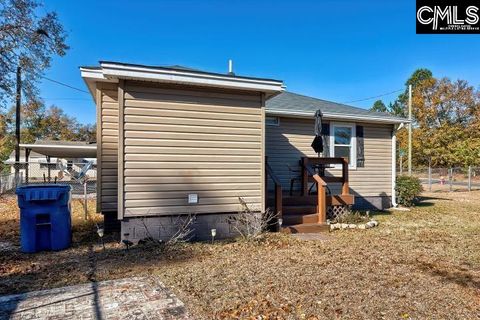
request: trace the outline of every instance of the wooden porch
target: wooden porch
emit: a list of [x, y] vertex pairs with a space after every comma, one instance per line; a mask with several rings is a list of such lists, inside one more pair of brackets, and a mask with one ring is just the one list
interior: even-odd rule
[[[328, 231], [329, 227], [326, 223], [327, 219], [327, 209], [339, 206], [349, 206], [354, 204], [354, 196], [349, 192], [348, 173], [348, 162], [343, 158], [325, 158], [303, 157], [299, 160], [300, 168], [300, 173], [301, 188], [297, 194], [293, 194], [292, 190], [284, 190], [280, 181], [268, 163], [268, 158], [265, 159], [266, 169], [265, 181], [266, 195], [266, 207], [277, 213], [276, 230], [288, 233], [312, 233]], [[341, 177], [331, 176], [326, 176], [326, 169], [332, 168], [332, 166], [341, 165]], [[341, 194], [331, 194], [329, 186], [334, 184], [341, 184]], [[269, 178], [273, 181], [274, 187], [274, 192], [269, 192]]]

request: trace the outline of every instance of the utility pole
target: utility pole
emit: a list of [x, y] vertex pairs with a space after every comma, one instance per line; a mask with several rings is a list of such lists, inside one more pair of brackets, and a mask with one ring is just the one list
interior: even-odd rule
[[408, 127], [408, 175], [412, 175], [412, 85], [409, 85], [408, 90], [409, 90], [408, 111], [408, 118], [409, 122]]
[[[19, 173], [20, 152], [21, 124], [21, 93], [22, 81], [21, 77], [22, 69], [21, 67], [22, 63], [22, 57], [19, 57], [18, 64], [16, 72], [16, 115], [15, 126], [16, 124], [15, 131], [16, 140], [15, 149], [15, 178], [18, 179]], [[43, 29], [38, 29], [34, 31], [38, 35], [44, 36], [50, 38], [47, 32]]]
[[22, 84], [21, 79], [21, 67], [19, 62], [16, 73], [16, 107], [15, 130], [16, 141], [15, 148], [15, 169], [16, 179], [18, 176], [19, 171], [20, 153], [20, 136], [21, 114], [21, 88]]

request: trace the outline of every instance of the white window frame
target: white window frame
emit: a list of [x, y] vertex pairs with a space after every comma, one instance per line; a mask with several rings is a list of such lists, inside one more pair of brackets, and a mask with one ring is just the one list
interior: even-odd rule
[[[269, 126], [279, 126], [280, 124], [280, 117], [276, 116], [265, 116], [265, 124]], [[267, 118], [277, 119], [275, 123], [269, 123], [267, 122]]]
[[[356, 169], [357, 158], [356, 128], [356, 123], [330, 122], [330, 142], [329, 146], [330, 150], [330, 156], [335, 158], [335, 135], [334, 137], [335, 131], [335, 127], [347, 127], [351, 128], [352, 137], [351, 138], [350, 158], [349, 169]], [[335, 168], [341, 168], [341, 165], [334, 165]], [[339, 145], [342, 146], [347, 146], [345, 145]]]

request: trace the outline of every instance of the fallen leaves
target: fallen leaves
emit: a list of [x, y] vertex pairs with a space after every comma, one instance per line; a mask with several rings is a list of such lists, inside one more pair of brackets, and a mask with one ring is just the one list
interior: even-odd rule
[[[329, 241], [302, 241], [283, 234], [271, 234], [252, 242], [238, 241], [207, 243], [179, 244], [164, 252], [154, 245], [135, 246], [128, 251], [116, 241], [107, 241], [105, 251], [101, 246], [92, 221], [84, 222], [82, 207], [74, 203], [74, 246], [66, 251], [27, 255], [12, 251], [0, 255], [0, 293], [13, 293], [87, 282], [93, 275], [97, 281], [153, 273], [158, 275], [186, 304], [192, 314], [199, 319], [322, 319], [329, 318], [356, 319], [406, 319], [431, 318], [472, 319], [480, 315], [480, 236], [480, 192], [452, 194], [425, 194], [436, 199], [427, 199], [424, 206], [420, 206], [409, 212], [395, 212], [375, 216], [381, 223], [378, 228], [360, 232], [349, 230], [331, 235]], [[9, 229], [4, 228], [5, 223], [0, 223], [0, 238], [18, 242], [18, 224], [12, 223]], [[14, 200], [1, 199], [2, 203], [9, 202], [10, 209], [0, 208], [1, 212], [16, 210]], [[89, 258], [93, 252], [88, 248], [92, 248], [95, 259]], [[16, 219], [13, 213], [8, 219]]]

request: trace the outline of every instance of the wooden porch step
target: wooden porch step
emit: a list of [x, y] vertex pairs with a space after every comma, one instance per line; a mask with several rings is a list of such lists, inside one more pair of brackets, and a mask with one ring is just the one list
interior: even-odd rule
[[312, 214], [317, 212], [317, 206], [315, 205], [296, 205], [294, 206], [283, 206], [282, 211], [283, 215], [287, 216], [288, 215], [303, 215]]
[[[308, 196], [287, 196], [283, 197], [283, 206], [304, 205], [317, 205], [317, 195], [310, 195]], [[354, 204], [354, 195], [349, 194], [347, 195], [327, 195], [326, 197], [327, 205], [350, 205]]]
[[325, 224], [311, 223], [303, 223], [305, 224], [300, 224], [282, 227], [282, 232], [290, 234], [297, 233], [314, 233], [329, 232], [329, 225]]
[[312, 223], [317, 223], [318, 221], [318, 215], [319, 214], [316, 213], [312, 214], [299, 214], [283, 215], [282, 217], [284, 226], [295, 225], [299, 224]]

